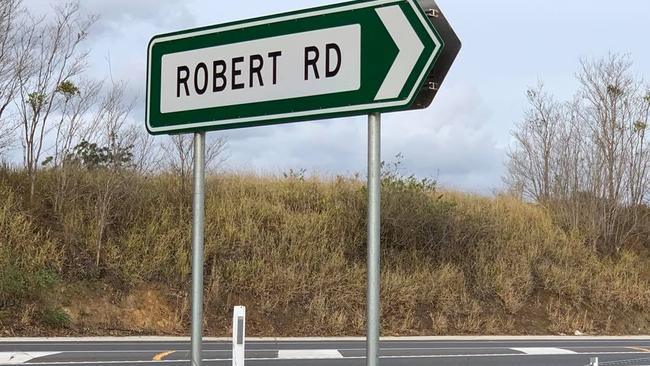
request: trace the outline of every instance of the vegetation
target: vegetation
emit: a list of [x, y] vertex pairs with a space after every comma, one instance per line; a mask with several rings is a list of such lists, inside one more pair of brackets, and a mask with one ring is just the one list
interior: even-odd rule
[[650, 114], [650, 86], [632, 73], [632, 62], [629, 56], [612, 54], [596, 61], [583, 60], [577, 76], [579, 88], [572, 100], [565, 102], [558, 101], [541, 85], [528, 91], [529, 109], [524, 120], [518, 124], [513, 136], [516, 142], [509, 156], [507, 181], [512, 191], [526, 199], [533, 200], [551, 209], [559, 223], [568, 230], [579, 229], [588, 235], [590, 244], [605, 252], [620, 251], [624, 246], [650, 241], [650, 229], [647, 225], [649, 211], [647, 207], [650, 191], [650, 142], [647, 137]]
[[[564, 232], [545, 208], [508, 196], [489, 198], [438, 190], [434, 183], [401, 176], [388, 168], [383, 178], [382, 306], [384, 334], [448, 334], [572, 332], [647, 333], [650, 307], [650, 261], [647, 248], [625, 249], [615, 255], [602, 255], [586, 244], [586, 237], [578, 231]], [[148, 176], [125, 172], [106, 221], [101, 248], [97, 244], [97, 199], [112, 176], [108, 169], [79, 167], [69, 177], [70, 188], [63, 210], [55, 210], [56, 173], [52, 170], [43, 171], [37, 185], [35, 203], [29, 204], [29, 176], [23, 171], [3, 170], [0, 179], [0, 230], [2, 234], [0, 300], [9, 313], [0, 318], [1, 325], [9, 332], [52, 332], [54, 328], [64, 332], [184, 333], [188, 322], [188, 285], [190, 270], [190, 197], [177, 194], [183, 187], [176, 176], [164, 174]], [[365, 186], [355, 179], [318, 180], [290, 175], [280, 178], [239, 175], [210, 176], [207, 187], [205, 276], [207, 329], [211, 334], [227, 335], [232, 305], [247, 304], [250, 315], [249, 334], [314, 335], [362, 334], [364, 329], [365, 257]], [[145, 292], [152, 310], [156, 305], [167, 311], [150, 311], [156, 319], [135, 323], [130, 294]], [[114, 318], [104, 319], [100, 313], [114, 311]]]
[[[509, 156], [507, 182], [510, 194], [485, 197], [440, 190], [435, 182], [400, 175], [398, 167], [384, 165], [382, 205], [382, 327], [385, 335], [588, 332], [592, 333], [650, 333], [650, 146], [646, 134], [650, 109], [650, 88], [631, 74], [629, 57], [612, 55], [600, 61], [584, 61], [578, 75], [580, 88], [572, 102], [557, 102], [541, 87], [527, 92], [532, 108], [514, 132], [516, 142]], [[143, 333], [181, 334], [187, 330], [189, 306], [192, 138], [184, 134], [156, 142], [131, 115], [135, 105], [125, 82], [88, 79], [86, 41], [97, 18], [82, 16], [78, 2], [56, 6], [47, 18], [33, 17], [19, 0], [2, 0], [0, 6], [0, 160], [9, 162], [0, 168], [0, 335]], [[358, 178], [319, 179], [306, 177], [303, 170], [291, 170], [281, 177], [211, 174], [207, 183], [205, 268], [206, 328], [211, 335], [227, 335], [232, 305], [248, 305], [250, 335], [352, 335], [364, 333], [365, 306], [366, 188]], [[206, 157], [212, 168], [224, 160], [225, 140], [209, 140]], [[23, 152], [19, 169], [13, 150]]]

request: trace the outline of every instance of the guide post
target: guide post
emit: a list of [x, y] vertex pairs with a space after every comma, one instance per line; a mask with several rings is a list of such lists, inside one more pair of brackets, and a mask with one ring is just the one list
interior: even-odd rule
[[233, 322], [232, 327], [233, 331], [232, 340], [232, 366], [244, 366], [245, 358], [245, 320], [246, 308], [243, 306], [235, 306], [233, 310]]

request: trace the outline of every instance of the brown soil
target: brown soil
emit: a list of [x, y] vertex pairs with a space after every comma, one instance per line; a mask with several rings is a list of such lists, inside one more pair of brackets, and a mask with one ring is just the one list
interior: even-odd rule
[[[168, 335], [186, 335], [189, 327], [189, 306], [187, 296], [167, 288], [163, 285], [141, 285], [126, 291], [119, 291], [95, 284], [79, 284], [66, 288], [59, 288], [55, 297], [60, 297], [61, 308], [69, 317], [70, 323], [67, 327], [59, 328], [47, 327], [37, 321], [36, 307], [30, 306], [0, 312], [0, 336], [83, 336]], [[551, 298], [538, 296], [537, 301], [522, 308], [516, 315], [496, 314], [484, 314], [483, 324], [489, 324], [488, 330], [476, 334], [504, 334], [521, 335], [566, 334], [552, 329], [554, 320], [548, 316], [549, 306], [571, 309], [570, 304], [560, 305]], [[619, 314], [615, 317], [604, 313], [597, 316], [590, 312], [589, 317], [579, 311], [558, 312], [565, 317], [559, 320], [571, 322], [580, 333], [617, 335], [624, 334], [646, 334], [650, 332], [650, 314], [634, 313]], [[311, 336], [298, 319], [287, 316], [265, 315], [248, 308], [247, 333], [252, 336]], [[205, 313], [204, 332], [206, 336], [227, 336], [232, 332], [228, 316], [220, 316], [207, 307]], [[407, 333], [383, 332], [387, 335], [437, 335], [456, 334], [453, 329], [447, 327], [445, 332], [437, 331]], [[360, 334], [326, 334], [324, 336], [359, 335]]]

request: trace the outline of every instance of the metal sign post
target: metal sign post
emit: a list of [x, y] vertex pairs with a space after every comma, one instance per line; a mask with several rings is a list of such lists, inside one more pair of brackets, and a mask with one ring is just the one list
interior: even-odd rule
[[210, 131], [369, 114], [368, 159], [368, 209], [367, 366], [378, 366], [380, 325], [380, 113], [428, 108], [437, 93], [461, 47], [460, 41], [434, 0], [354, 0], [348, 2], [242, 21], [164, 34], [153, 37], [147, 49], [147, 92], [145, 114], [146, 129], [152, 134], [194, 133], [194, 178], [192, 252], [192, 295], [191, 366], [201, 366], [203, 302], [205, 143], [205, 132]]
[[381, 140], [380, 127], [381, 117], [380, 113], [373, 113], [368, 116], [368, 183], [367, 254], [367, 366], [378, 366], [379, 362], [380, 313], [380, 223], [381, 183], [380, 179], [381, 159], [380, 152]]
[[191, 342], [191, 366], [202, 366], [202, 330], [203, 308], [203, 273], [204, 251], [204, 220], [205, 212], [204, 208], [205, 194], [204, 190], [205, 182], [205, 132], [194, 133], [193, 202], [192, 252], [192, 297]]

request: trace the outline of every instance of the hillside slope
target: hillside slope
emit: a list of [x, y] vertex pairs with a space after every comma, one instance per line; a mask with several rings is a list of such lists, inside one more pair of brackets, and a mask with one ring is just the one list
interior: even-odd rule
[[[587, 245], [579, 232], [564, 233], [543, 208], [506, 196], [491, 198], [437, 190], [433, 184], [389, 175], [383, 179], [382, 256], [382, 326], [384, 335], [504, 334], [587, 333], [629, 334], [650, 333], [650, 254], [647, 246], [623, 251], [614, 256], [603, 256]], [[101, 172], [77, 171], [67, 176], [64, 186], [56, 173], [47, 171], [39, 177], [37, 194], [30, 204], [27, 179], [22, 172], [0, 171], [0, 335], [109, 334], [184, 334], [189, 324], [190, 198], [189, 186], [168, 175], [146, 177], [126, 173], [117, 179]], [[210, 177], [206, 190], [205, 328], [209, 335], [228, 335], [231, 307], [240, 304], [248, 306], [248, 335], [364, 335], [365, 302], [365, 188], [359, 180], [344, 178], [326, 180], [229, 175]]]

